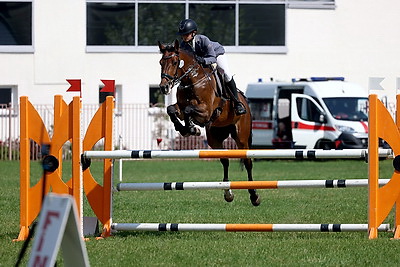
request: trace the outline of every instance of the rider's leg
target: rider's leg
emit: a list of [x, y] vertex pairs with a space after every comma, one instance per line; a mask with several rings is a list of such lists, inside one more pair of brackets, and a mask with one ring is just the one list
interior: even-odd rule
[[237, 89], [236, 84], [231, 73], [228, 65], [226, 56], [225, 55], [221, 55], [217, 57], [217, 62], [218, 66], [224, 70], [224, 79], [226, 83], [227, 87], [231, 93], [234, 103], [235, 112], [237, 115], [241, 115], [246, 113], [246, 109], [245, 109], [243, 104], [239, 101]]
[[230, 81], [226, 82], [226, 84], [228, 88], [231, 92], [233, 97], [234, 105], [235, 109], [235, 113], [238, 115], [242, 115], [246, 113], [246, 110], [241, 102], [239, 101], [237, 88], [234, 80], [233, 77]]

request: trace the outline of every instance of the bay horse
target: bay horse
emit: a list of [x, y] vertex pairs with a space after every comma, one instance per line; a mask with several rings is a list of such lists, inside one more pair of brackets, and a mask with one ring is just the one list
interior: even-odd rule
[[[207, 140], [209, 146], [214, 149], [222, 149], [224, 140], [231, 136], [239, 149], [250, 149], [252, 138], [252, 121], [250, 109], [242, 92], [238, 93], [239, 99], [247, 110], [246, 114], [239, 116], [235, 114], [233, 102], [225, 97], [217, 91], [217, 83], [215, 77], [211, 68], [204, 67], [197, 62], [193, 53], [179, 48], [179, 41], [175, 40], [174, 44], [163, 44], [158, 42], [159, 47], [162, 57], [160, 61], [161, 69], [161, 81], [159, 85], [161, 92], [166, 95], [170, 93], [172, 88], [178, 83], [176, 96], [178, 102], [167, 107], [167, 112], [176, 130], [183, 136], [196, 135], [200, 135], [200, 129], [196, 126], [205, 127]], [[252, 160], [246, 157], [243, 162], [247, 172], [248, 181], [252, 181]], [[229, 158], [221, 158], [220, 161], [223, 166], [224, 174], [223, 181], [229, 181], [228, 173], [229, 163]], [[254, 206], [258, 206], [261, 200], [255, 189], [249, 189], [250, 199]], [[227, 202], [233, 201], [234, 196], [231, 190], [224, 190], [224, 197]], [[184, 120], [184, 124], [180, 123]]]

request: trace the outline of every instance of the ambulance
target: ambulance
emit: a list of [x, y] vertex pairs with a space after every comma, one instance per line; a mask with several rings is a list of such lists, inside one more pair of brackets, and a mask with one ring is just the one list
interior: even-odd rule
[[253, 138], [253, 148], [272, 148], [337, 149], [366, 148], [368, 144], [368, 94], [361, 86], [348, 82], [342, 77], [312, 77], [310, 78], [292, 79], [292, 82], [260, 82], [248, 84], [246, 92], [252, 114]]

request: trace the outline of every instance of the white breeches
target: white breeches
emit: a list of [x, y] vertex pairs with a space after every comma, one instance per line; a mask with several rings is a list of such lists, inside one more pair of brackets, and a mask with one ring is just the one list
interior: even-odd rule
[[224, 53], [223, 55], [219, 55], [217, 58], [217, 64], [219, 68], [223, 69], [224, 73], [224, 78], [226, 82], [232, 81], [231, 80], [233, 76], [229, 68], [228, 61], [228, 60]]

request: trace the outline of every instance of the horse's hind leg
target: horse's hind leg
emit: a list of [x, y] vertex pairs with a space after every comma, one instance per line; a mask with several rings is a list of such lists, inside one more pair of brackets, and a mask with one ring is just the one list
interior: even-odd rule
[[[242, 126], [244, 125], [249, 125], [247, 131], [242, 127], [242, 131], [239, 132], [238, 127], [235, 127], [235, 130], [231, 132], [231, 136], [235, 141], [239, 149], [249, 149], [251, 144], [251, 120], [252, 119], [248, 118], [248, 123], [246, 123], [246, 116], [249, 116], [249, 114], [246, 114], [241, 116], [241, 121], [239, 122]], [[243, 162], [247, 171], [248, 181], [253, 181], [252, 172], [252, 166], [253, 168], [252, 159], [250, 158], [244, 158]], [[256, 206], [260, 205], [261, 201], [261, 200], [255, 189], [248, 189], [249, 195], [250, 193], [250, 198], [252, 205]]]
[[[219, 127], [213, 127], [207, 126], [206, 128], [207, 140], [210, 147], [214, 149], [222, 149], [223, 147], [223, 140], [224, 140], [228, 137], [229, 133], [225, 128]], [[229, 169], [229, 159], [227, 158], [220, 158], [220, 161], [223, 166], [223, 181], [225, 182], [229, 181], [229, 175], [228, 177]], [[225, 189], [224, 192], [224, 199], [228, 202], [232, 202], [234, 199], [234, 195], [231, 189]]]
[[[229, 181], [228, 173], [229, 165], [229, 159], [227, 158], [221, 158], [220, 161], [223, 166], [224, 172], [224, 176], [223, 181], [225, 182]], [[225, 189], [224, 192], [224, 199], [228, 202], [232, 202], [234, 199], [234, 195], [231, 189]]]
[[[250, 196], [251, 203], [255, 206], [256, 206], [260, 205], [261, 201], [261, 200], [255, 189], [248, 189]], [[246, 170], [248, 174], [248, 181], [253, 181], [252, 174], [252, 160], [249, 158], [245, 158], [247, 159], [243, 159], [243, 160]]]

